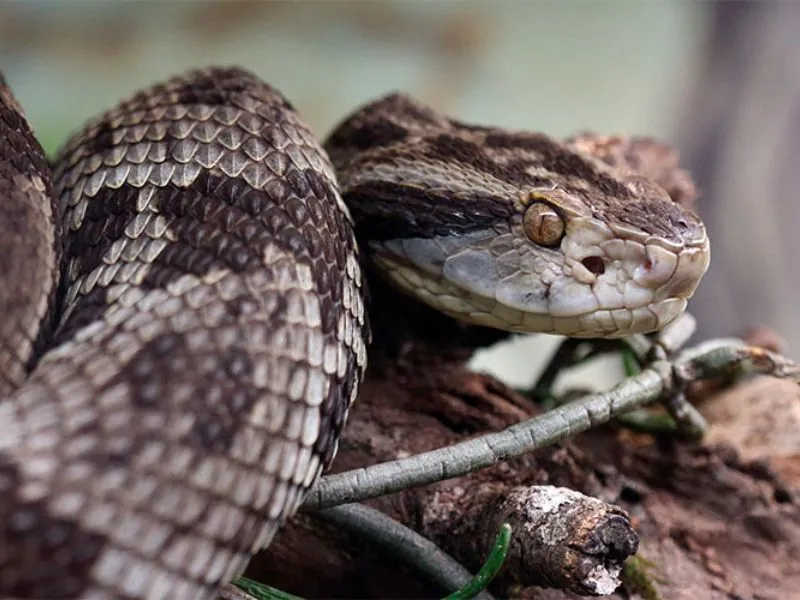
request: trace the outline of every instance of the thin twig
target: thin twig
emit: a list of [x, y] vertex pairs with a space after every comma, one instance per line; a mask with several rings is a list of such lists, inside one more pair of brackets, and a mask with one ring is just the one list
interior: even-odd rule
[[[362, 536], [397, 558], [411, 565], [428, 576], [429, 580], [452, 592], [469, 585], [473, 579], [472, 574], [436, 545], [407, 527], [376, 510], [360, 504], [346, 504], [320, 511], [318, 514], [327, 520]], [[480, 600], [492, 600], [492, 596], [484, 590], [473, 597]]]
[[690, 313], [685, 313], [661, 331], [654, 334], [635, 334], [619, 340], [634, 354], [640, 365], [646, 364], [658, 360], [666, 360], [674, 357], [677, 352], [682, 349], [695, 332], [697, 325], [696, 321]]
[[[429, 580], [451, 593], [450, 598], [485, 600], [493, 600], [492, 596], [484, 589], [496, 574], [503, 562], [509, 543], [510, 529], [506, 524], [500, 532], [485, 565], [475, 577], [463, 566], [433, 543], [399, 522], [376, 510], [360, 504], [346, 504], [319, 511], [317, 514], [330, 522], [359, 536], [380, 548], [388, 554], [414, 567], [426, 575]], [[304, 600], [299, 597], [240, 576], [235, 582], [224, 587], [220, 595], [220, 600]]]
[[616, 340], [583, 340], [572, 338], [565, 338], [551, 357], [533, 387], [524, 393], [538, 401], [546, 409], [554, 408], [558, 403], [553, 392], [557, 378], [566, 370], [580, 365], [593, 358], [616, 349], [620, 342]]
[[621, 414], [633, 410], [670, 394], [680, 393], [687, 382], [716, 376], [736, 369], [800, 379], [800, 368], [789, 359], [762, 349], [744, 346], [740, 340], [712, 341], [682, 352], [674, 362], [659, 360], [636, 376], [623, 381], [609, 391], [587, 396], [529, 420], [514, 425], [502, 431], [410, 457], [324, 477], [302, 505], [306, 509], [319, 509], [362, 500], [464, 475], [565, 439], [604, 423]]
[[304, 509], [319, 509], [362, 500], [460, 476], [568, 438], [605, 422], [618, 415], [658, 399], [669, 383], [670, 364], [656, 363], [636, 377], [626, 380], [608, 392], [591, 395], [562, 406], [537, 417], [514, 425], [504, 430], [410, 457], [324, 477], [312, 491], [303, 505]]
[[566, 338], [559, 345], [555, 352], [551, 357], [532, 389], [533, 397], [544, 404], [548, 408], [552, 408], [554, 399], [553, 390], [556, 379], [561, 372], [565, 369], [573, 366], [576, 361], [576, 351], [580, 341], [572, 338]]
[[654, 343], [664, 350], [666, 356], [672, 356], [685, 346], [696, 330], [697, 326], [696, 320], [690, 313], [685, 313], [656, 335]]
[[[708, 424], [702, 415], [687, 399], [683, 392], [679, 391], [673, 394], [663, 395], [662, 404], [670, 416], [653, 414], [646, 408], [619, 416], [620, 422], [639, 431], [654, 433], [663, 432], [676, 432], [686, 439], [698, 441], [704, 437], [708, 429]], [[676, 352], [693, 333], [696, 321], [687, 314], [683, 315], [688, 319], [680, 319], [674, 323], [672, 327], [665, 330], [658, 335], [648, 350], [642, 346], [638, 352], [634, 350], [634, 344], [630, 344], [622, 353], [625, 375], [629, 377], [638, 374], [641, 369], [640, 356], [649, 356], [653, 359], [661, 359], [666, 360]]]
[[[674, 432], [678, 429], [675, 420], [668, 414], [656, 413], [645, 407], [625, 413], [617, 418], [619, 423], [634, 431], [652, 434]], [[653, 344], [645, 339], [645, 342], [650, 345], [646, 348], [642, 346], [639, 351], [635, 350], [630, 345], [622, 350], [621, 357], [626, 378], [638, 375], [642, 369], [639, 356], [646, 356]]]
[[698, 441], [702, 440], [708, 429], [708, 424], [705, 418], [687, 399], [683, 392], [667, 396], [663, 399], [662, 403], [665, 408], [674, 421], [679, 434], [689, 440]]

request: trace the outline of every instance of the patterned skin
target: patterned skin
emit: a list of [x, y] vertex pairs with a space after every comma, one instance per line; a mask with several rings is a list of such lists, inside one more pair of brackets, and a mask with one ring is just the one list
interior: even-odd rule
[[[611, 337], [660, 328], [681, 312], [708, 264], [708, 242], [701, 221], [640, 174], [592, 155], [586, 138], [561, 143], [542, 135], [471, 126], [446, 118], [404, 96], [392, 95], [359, 109], [336, 130], [323, 150], [283, 96], [248, 72], [232, 68], [210, 68], [185, 74], [140, 92], [89, 123], [68, 142], [56, 160], [52, 181], [42, 152], [4, 82], [0, 83], [0, 227], [15, 234], [0, 238], [3, 316], [0, 345], [0, 536], [0, 595], [4, 598], [202, 599], [214, 597], [273, 537], [335, 455], [341, 432], [364, 373], [369, 332], [363, 262], [406, 295], [405, 302], [423, 303], [467, 324], [517, 331], [556, 331], [590, 337]], [[383, 302], [404, 307], [397, 292], [381, 288]]]

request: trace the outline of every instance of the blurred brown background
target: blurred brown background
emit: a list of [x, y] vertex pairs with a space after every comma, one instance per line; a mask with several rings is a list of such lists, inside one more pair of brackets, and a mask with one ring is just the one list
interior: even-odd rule
[[[800, 288], [796, 276], [800, 259], [798, 190], [800, 163], [800, 3], [559, 2], [485, 1], [238, 2], [162, 1], [0, 2], [0, 65], [47, 150], [53, 152], [73, 128], [133, 90], [186, 68], [213, 64], [236, 64], [249, 68], [283, 91], [321, 137], [356, 105], [394, 89], [402, 89], [462, 119], [564, 135], [581, 129], [655, 135], [678, 144], [704, 193], [699, 206], [712, 234], [712, 267], [690, 308], [698, 318], [702, 336], [735, 334], [754, 322], [770, 325], [790, 342], [792, 356], [800, 346]], [[530, 381], [542, 351], [554, 342], [540, 338], [517, 341], [476, 359], [516, 384]]]

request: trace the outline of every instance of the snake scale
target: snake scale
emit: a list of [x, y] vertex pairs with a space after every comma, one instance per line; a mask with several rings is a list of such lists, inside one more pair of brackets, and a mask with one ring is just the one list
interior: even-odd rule
[[404, 95], [392, 94], [359, 108], [334, 131], [323, 148], [280, 92], [239, 68], [208, 68], [189, 72], [142, 91], [87, 124], [60, 150], [52, 169], [5, 82], [0, 78], [0, 394], [0, 595], [4, 598], [144, 598], [197, 599], [214, 597], [277, 532], [336, 454], [338, 440], [365, 371], [370, 337], [366, 264], [396, 291], [467, 324], [510, 331], [559, 333], [581, 337], [613, 337], [659, 329], [680, 315], [708, 265], [709, 243], [700, 219], [671, 200], [663, 188], [632, 169], [604, 161], [585, 137], [559, 141], [540, 134], [469, 125], [446, 117]]

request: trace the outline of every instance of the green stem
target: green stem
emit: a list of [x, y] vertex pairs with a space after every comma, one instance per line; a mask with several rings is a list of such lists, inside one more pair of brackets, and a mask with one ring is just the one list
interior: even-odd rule
[[303, 600], [302, 598], [252, 580], [244, 577], [239, 577], [234, 583], [234, 585], [248, 594], [256, 600]]
[[484, 564], [474, 578], [466, 585], [447, 597], [443, 600], [470, 600], [486, 588], [498, 573], [505, 560], [510, 542], [511, 536], [511, 526], [507, 523], [503, 523], [496, 537], [494, 545]]

